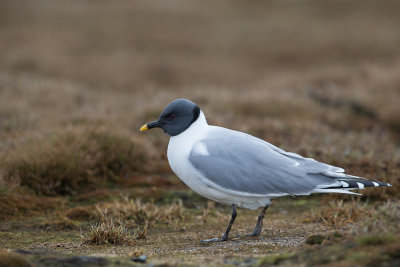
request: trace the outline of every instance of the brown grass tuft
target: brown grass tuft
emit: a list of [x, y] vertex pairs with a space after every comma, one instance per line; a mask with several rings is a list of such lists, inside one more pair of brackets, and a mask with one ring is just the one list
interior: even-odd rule
[[385, 203], [376, 205], [373, 210], [373, 213], [368, 220], [363, 221], [360, 228], [361, 232], [368, 233], [374, 232], [380, 235], [390, 233], [388, 234], [395, 233], [400, 235], [400, 230], [399, 226], [400, 218], [400, 200], [394, 201], [389, 201]]
[[343, 199], [338, 201], [331, 201], [328, 205], [316, 210], [312, 210], [311, 221], [322, 222], [327, 225], [332, 226], [341, 226], [349, 223], [353, 223], [367, 216], [371, 216], [372, 212], [367, 206], [367, 204], [360, 203], [355, 201], [349, 202], [343, 202]]
[[147, 239], [148, 223], [148, 221], [146, 221], [143, 227], [143, 229], [140, 229], [139, 225], [138, 228], [137, 226], [135, 233], [136, 231], [136, 239]]
[[25, 190], [19, 189], [12, 192], [4, 193], [0, 192], [0, 221], [14, 216], [23, 215], [31, 215], [37, 213], [42, 213], [45, 211], [50, 211], [54, 209], [60, 202], [59, 200], [54, 198], [48, 197], [39, 197], [31, 194]]
[[125, 137], [104, 132], [88, 131], [81, 133], [71, 132], [67, 133], [57, 134], [51, 137], [32, 141], [21, 149], [17, 151], [7, 160], [5, 168], [5, 180], [17, 180], [21, 185], [26, 186], [43, 195], [70, 194], [80, 191], [86, 191], [95, 187], [102, 183], [109, 181], [116, 181], [119, 177], [127, 175], [143, 169], [143, 164], [146, 159], [143, 147], [138, 143], [136, 143]]
[[110, 203], [104, 203], [96, 205], [94, 209], [89, 207], [84, 208], [80, 207], [74, 208], [67, 212], [67, 217], [78, 220], [84, 217], [92, 218], [98, 223], [91, 226], [91, 232], [87, 235], [81, 235], [85, 242], [95, 244], [128, 244], [132, 243], [134, 239], [146, 239], [148, 228], [157, 222], [168, 223], [176, 223], [184, 218], [183, 213], [183, 207], [181, 202], [162, 206], [158, 206], [150, 202], [145, 203], [138, 199], [131, 199], [125, 198], [118, 201], [116, 200]]
[[156, 223], [177, 223], [185, 218], [183, 214], [184, 209], [181, 202], [159, 206], [151, 202], [143, 202], [139, 199], [128, 199], [128, 197], [108, 203], [101, 203], [94, 206], [78, 207], [72, 208], [66, 212], [64, 220], [93, 221], [97, 223], [108, 223], [111, 221], [116, 222], [130, 228], [137, 228], [136, 232], [139, 238], [145, 238], [146, 236], [148, 227], [152, 226]]
[[125, 222], [128, 225], [141, 225], [148, 222], [151, 226], [156, 222], [163, 222], [168, 223], [177, 220], [183, 219], [183, 207], [181, 202], [175, 203], [160, 207], [150, 202], [145, 203], [138, 199], [131, 199], [125, 198], [121, 201], [116, 201], [109, 203], [100, 204], [96, 206], [99, 217], [99, 220], [103, 222], [111, 219]]
[[117, 224], [112, 220], [106, 222], [102, 222], [96, 225], [91, 225], [91, 232], [87, 236], [81, 235], [84, 243], [90, 244], [101, 245], [105, 244], [124, 245], [130, 245], [134, 244], [134, 240], [139, 237], [139, 236], [129, 231], [123, 224], [117, 223]]

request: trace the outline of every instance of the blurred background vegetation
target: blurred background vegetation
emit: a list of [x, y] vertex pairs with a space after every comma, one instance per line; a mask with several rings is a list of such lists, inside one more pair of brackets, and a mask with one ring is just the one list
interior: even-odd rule
[[[381, 1], [332, 0], [210, 1], [182, 0], [160, 1], [117, 1], [2, 0], [0, 7], [0, 220], [56, 208], [63, 203], [62, 197], [88, 200], [110, 195], [101, 189], [129, 188], [130, 194], [136, 194], [146, 187], [151, 188], [152, 199], [172, 199], [159, 192], [170, 190], [186, 190], [185, 186], [173, 175], [166, 160], [167, 136], [156, 129], [140, 136], [138, 129], [144, 123], [155, 119], [166, 104], [177, 98], [187, 98], [199, 104], [210, 123], [250, 133], [289, 151], [345, 168], [349, 173], [392, 183], [392, 188], [364, 190], [364, 199], [383, 201], [398, 199], [400, 181], [400, 2], [395, 0]], [[185, 200], [188, 193], [179, 193], [178, 198]], [[348, 198], [334, 195], [324, 199]]]
[[[46, 1], [1, 1], [0, 32], [0, 122], [2, 183], [25, 184], [34, 189], [40, 180], [31, 180], [32, 175], [43, 176], [46, 185], [49, 179], [64, 179], [64, 186], [70, 186], [68, 180], [91, 176], [122, 176], [146, 169], [142, 161], [153, 156], [165, 161], [167, 137], [158, 131], [149, 132], [146, 136], [139, 136], [138, 128], [145, 122], [156, 118], [165, 105], [175, 98], [189, 98], [201, 106], [210, 123], [248, 132], [288, 150], [344, 167], [351, 173], [392, 182], [398, 184], [400, 120], [400, 25], [398, 1], [366, 1], [361, 5], [356, 1], [261, 1], [254, 3], [239, 1], [211, 1], [206, 4], [199, 1]], [[171, 173], [167, 166], [152, 166], [157, 160], [151, 158], [146, 164], [150, 172]], [[66, 193], [86, 188], [77, 182], [74, 189], [59, 189]], [[62, 171], [65, 178], [47, 177], [57, 175], [53, 172]], [[46, 189], [38, 192], [48, 194], [53, 193]], [[102, 166], [77, 166], [86, 164]]]

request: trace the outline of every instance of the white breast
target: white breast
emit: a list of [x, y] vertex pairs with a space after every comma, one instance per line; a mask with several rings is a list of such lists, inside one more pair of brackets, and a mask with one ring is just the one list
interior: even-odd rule
[[187, 129], [182, 133], [176, 136], [172, 136], [169, 142], [167, 154], [169, 163], [171, 168], [180, 179], [187, 185], [196, 192], [206, 197], [210, 198], [209, 193], [209, 187], [200, 181], [202, 180], [197, 176], [201, 175], [193, 166], [189, 161], [189, 156], [196, 142], [204, 138], [207, 134], [208, 125], [202, 112], [199, 117], [188, 129]]

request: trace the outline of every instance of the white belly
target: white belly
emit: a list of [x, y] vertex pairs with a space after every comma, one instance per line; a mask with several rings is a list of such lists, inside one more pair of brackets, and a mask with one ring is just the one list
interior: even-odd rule
[[172, 137], [169, 142], [167, 156], [171, 168], [180, 179], [195, 192], [207, 198], [223, 204], [231, 205], [234, 204], [240, 207], [251, 209], [255, 209], [269, 205], [271, 199], [266, 198], [238, 196], [226, 193], [211, 187], [204, 183], [201, 178], [201, 173], [195, 169], [193, 165], [189, 162], [188, 157], [192, 148], [187, 142], [180, 142], [180, 138]]

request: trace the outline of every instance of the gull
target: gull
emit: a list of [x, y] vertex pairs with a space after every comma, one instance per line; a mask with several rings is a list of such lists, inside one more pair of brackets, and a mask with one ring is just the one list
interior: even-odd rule
[[198, 105], [186, 99], [176, 99], [166, 106], [157, 120], [141, 126], [140, 131], [144, 131], [158, 127], [170, 136], [167, 155], [170, 166], [174, 173], [188, 186], [197, 193], [209, 199], [232, 207], [232, 215], [226, 231], [221, 238], [214, 238], [203, 240], [204, 242], [219, 241], [226, 241], [237, 214], [236, 206], [254, 210], [261, 208], [254, 231], [247, 236], [260, 236], [265, 214], [273, 198], [288, 196], [309, 195], [313, 193], [333, 193], [358, 194], [350, 191], [367, 187], [392, 186], [389, 183], [371, 181], [365, 178], [346, 174], [344, 169], [319, 162], [313, 159], [303, 157], [295, 153], [285, 151], [265, 141], [245, 133], [216, 126], [208, 125], [204, 114]]

